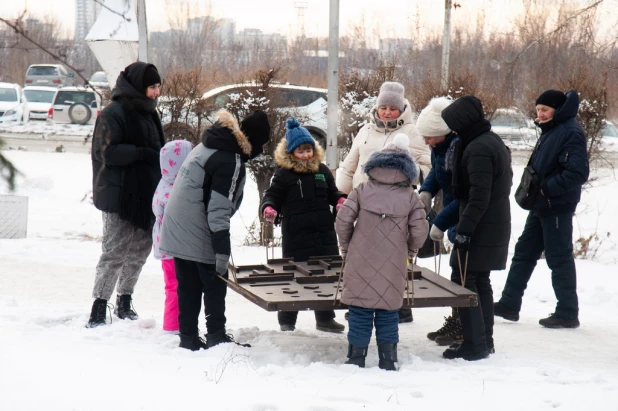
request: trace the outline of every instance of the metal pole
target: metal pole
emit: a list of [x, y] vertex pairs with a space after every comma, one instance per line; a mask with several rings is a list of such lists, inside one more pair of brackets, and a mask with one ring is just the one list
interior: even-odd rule
[[148, 62], [148, 37], [147, 20], [146, 11], [145, 0], [137, 0], [137, 7], [138, 29], [139, 41], [138, 56], [138, 60], [144, 62]]
[[327, 84], [328, 86], [327, 125], [326, 165], [332, 170], [336, 169], [338, 164], [337, 130], [338, 110], [338, 75], [339, 67], [338, 63], [339, 45], [339, 0], [330, 0], [329, 25], [328, 69]]
[[449, 64], [450, 52], [450, 32], [451, 18], [452, 0], [445, 0], [445, 7], [444, 26], [442, 46], [442, 55], [441, 78], [441, 87], [442, 91], [446, 91], [448, 88]]

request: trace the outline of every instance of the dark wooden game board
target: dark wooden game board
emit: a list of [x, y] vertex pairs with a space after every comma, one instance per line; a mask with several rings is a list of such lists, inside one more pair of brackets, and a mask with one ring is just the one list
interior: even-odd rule
[[[307, 262], [295, 262], [291, 259], [268, 259], [266, 264], [230, 266], [228, 286], [257, 305], [268, 311], [321, 310], [344, 309], [348, 306], [339, 303], [343, 283], [339, 284], [339, 292], [337, 292], [339, 276], [342, 266], [342, 260], [340, 256], [311, 257]], [[443, 306], [454, 307], [477, 306], [477, 295], [426, 268], [415, 265], [408, 273], [408, 284], [410, 291], [404, 299], [404, 307], [434, 307]]]

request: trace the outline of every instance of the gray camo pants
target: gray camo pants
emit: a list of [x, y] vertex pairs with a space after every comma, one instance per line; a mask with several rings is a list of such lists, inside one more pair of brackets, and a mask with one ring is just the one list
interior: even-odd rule
[[100, 298], [109, 301], [118, 281], [117, 295], [132, 294], [143, 266], [152, 248], [152, 233], [134, 226], [130, 223], [121, 219], [117, 213], [103, 212], [103, 231], [102, 254], [96, 268], [96, 274], [93, 292], [93, 298]]

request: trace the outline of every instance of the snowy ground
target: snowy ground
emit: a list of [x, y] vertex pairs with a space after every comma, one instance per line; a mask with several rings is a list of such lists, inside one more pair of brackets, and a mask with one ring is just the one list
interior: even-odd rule
[[[163, 281], [159, 262], [150, 256], [133, 296], [141, 320], [133, 322], [114, 319], [112, 325], [95, 329], [84, 329], [90, 311], [94, 269], [100, 253], [101, 215], [86, 199], [91, 185], [91, 165], [87, 153], [69, 153], [3, 151], [24, 174], [18, 180], [17, 195], [29, 196], [28, 238], [19, 240], [0, 240], [0, 410], [159, 410], [184, 409], [252, 410], [469, 410], [616, 409], [618, 398], [618, 317], [618, 280], [616, 276], [618, 219], [613, 213], [612, 202], [618, 183], [611, 170], [600, 170], [593, 185], [584, 194], [575, 223], [575, 237], [611, 232], [611, 237], [590, 243], [597, 250], [596, 261], [577, 260], [582, 327], [576, 330], [552, 330], [539, 327], [538, 320], [553, 311], [555, 302], [547, 265], [541, 260], [528, 288], [520, 321], [514, 324], [497, 318], [495, 329], [496, 354], [480, 362], [450, 361], [441, 358], [442, 349], [424, 337], [440, 326], [449, 308], [414, 309], [415, 322], [400, 326], [399, 373], [378, 370], [375, 343], [370, 347], [366, 370], [344, 364], [347, 347], [346, 334], [334, 335], [315, 331], [312, 313], [301, 313], [296, 332], [279, 333], [275, 314], [263, 310], [231, 291], [228, 295], [228, 329], [239, 341], [252, 343], [252, 348], [221, 346], [195, 353], [177, 348], [179, 338], [162, 331]], [[264, 259], [265, 249], [241, 246], [255, 217], [258, 200], [255, 184], [248, 182], [244, 204], [232, 223], [234, 259], [241, 263]], [[513, 236], [510, 251], [522, 229], [526, 214], [513, 203]], [[507, 272], [492, 273], [496, 299], [500, 295]], [[448, 260], [443, 257], [441, 275], [448, 276]], [[433, 269], [433, 260], [423, 260], [421, 264]], [[515, 166], [517, 182], [522, 165]], [[338, 311], [338, 319], [343, 322], [343, 311]], [[7, 193], [6, 187], [0, 185], [0, 193]]]

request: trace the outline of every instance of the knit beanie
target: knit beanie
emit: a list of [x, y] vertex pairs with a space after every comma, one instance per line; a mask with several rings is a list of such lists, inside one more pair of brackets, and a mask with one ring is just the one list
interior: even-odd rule
[[260, 155], [263, 150], [263, 145], [269, 141], [271, 128], [266, 113], [260, 110], [256, 110], [243, 119], [240, 124], [240, 128], [247, 137], [252, 146], [252, 151], [250, 157], [252, 159]]
[[436, 137], [448, 135], [451, 131], [444, 121], [441, 116], [442, 111], [451, 104], [451, 100], [445, 97], [438, 97], [432, 99], [426, 107], [421, 112], [418, 117], [416, 124], [417, 129], [421, 136], [426, 137]]
[[154, 65], [149, 65], [145, 70], [142, 82], [143, 88], [146, 89], [151, 86], [157, 84], [161, 84], [161, 78], [158, 71]]
[[410, 154], [409, 149], [409, 145], [410, 141], [408, 136], [403, 133], [398, 133], [393, 139], [393, 140], [385, 145], [381, 151], [388, 151], [401, 152], [405, 153]]
[[397, 82], [384, 82], [380, 88], [379, 94], [377, 98], [377, 106], [390, 106], [395, 107], [401, 112], [403, 112], [405, 108], [404, 95], [404, 86]]
[[550, 89], [543, 92], [536, 100], [535, 105], [539, 105], [539, 104], [551, 107], [555, 109], [560, 108], [566, 101], [566, 95], [562, 92], [554, 89]]
[[286, 122], [286, 132], [285, 136], [287, 144], [287, 148], [286, 151], [288, 154], [293, 152], [296, 148], [303, 144], [311, 144], [315, 149], [315, 141], [310, 134], [306, 128], [302, 127], [298, 121], [294, 117], [290, 117]]

